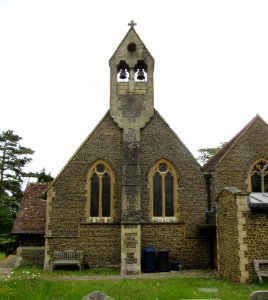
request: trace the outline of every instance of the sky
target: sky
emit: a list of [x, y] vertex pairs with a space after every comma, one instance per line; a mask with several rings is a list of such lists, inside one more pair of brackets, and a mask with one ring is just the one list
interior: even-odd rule
[[0, 0], [0, 133], [9, 129], [22, 138], [21, 144], [34, 150], [33, 161], [28, 165], [28, 170], [37, 172], [44, 168], [55, 177], [109, 109], [110, 72], [109, 67], [109, 60], [129, 29], [128, 23], [133, 19], [137, 24], [135, 29], [155, 60], [154, 81], [154, 106], [195, 157], [199, 148], [214, 147], [228, 141], [258, 114], [268, 123], [268, 1], [227, 0], [223, 1], [179, 0], [152, 1], [140, 0], [133, 1], [123, 0], [74, 1], [64, 0]]

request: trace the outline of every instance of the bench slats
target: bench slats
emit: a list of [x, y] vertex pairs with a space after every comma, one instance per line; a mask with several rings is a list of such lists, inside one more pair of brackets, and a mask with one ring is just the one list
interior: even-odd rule
[[52, 269], [53, 271], [54, 266], [57, 265], [78, 265], [79, 269], [80, 270], [81, 270], [83, 261], [83, 251], [65, 250], [63, 251], [54, 251], [52, 261], [51, 260]]
[[[254, 268], [257, 275], [260, 283], [263, 283], [262, 277], [268, 277], [268, 264], [268, 260], [256, 260], [256, 259], [252, 262], [254, 262]], [[265, 267], [266, 265], [267, 269], [264, 269], [264, 265]]]

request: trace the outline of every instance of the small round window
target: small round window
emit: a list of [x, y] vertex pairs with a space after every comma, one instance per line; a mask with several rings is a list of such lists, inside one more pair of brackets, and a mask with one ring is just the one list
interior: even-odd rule
[[160, 163], [158, 166], [158, 171], [161, 173], [166, 173], [168, 170], [168, 166], [164, 163]]
[[132, 43], [128, 44], [127, 48], [129, 52], [134, 52], [136, 49], [136, 44], [135, 43]]
[[96, 168], [97, 173], [104, 173], [105, 169], [105, 166], [104, 165], [100, 163], [100, 164], [97, 165]]

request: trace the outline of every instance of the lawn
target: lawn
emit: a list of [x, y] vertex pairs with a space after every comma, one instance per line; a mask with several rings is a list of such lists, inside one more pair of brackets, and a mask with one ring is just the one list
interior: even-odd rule
[[4, 252], [0, 252], [0, 260], [4, 260], [6, 257], [5, 253]]
[[[78, 300], [82, 298], [93, 291], [102, 291], [116, 300], [150, 300], [205, 299], [215, 299], [238, 300], [248, 299], [252, 291], [263, 289], [268, 289], [268, 280], [261, 286], [257, 284], [245, 285], [233, 284], [223, 280], [215, 279], [178, 278], [174, 279], [134, 279], [108, 280], [94, 281], [90, 280], [84, 281], [65, 281], [45, 280], [44, 277], [47, 273], [35, 268], [25, 269], [21, 268], [14, 271], [9, 281], [0, 281], [0, 300], [4, 299], [39, 300], [43, 299], [56, 300]], [[67, 275], [65, 271], [55, 271], [54, 275]], [[84, 270], [90, 274], [95, 275], [95, 270]], [[106, 272], [102, 273], [105, 275], [113, 274], [114, 270], [112, 273]], [[80, 272], [72, 271], [73, 275]], [[202, 291], [200, 288], [207, 289]]]

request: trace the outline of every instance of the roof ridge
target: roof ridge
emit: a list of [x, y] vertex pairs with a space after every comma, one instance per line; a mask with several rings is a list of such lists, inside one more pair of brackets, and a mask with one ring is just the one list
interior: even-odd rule
[[264, 123], [264, 121], [260, 116], [259, 114], [255, 114], [257, 115], [248, 123], [232, 138], [224, 145], [222, 149], [213, 156], [202, 168], [205, 172], [211, 172], [226, 156], [237, 143], [241, 138], [247, 131], [255, 122], [257, 119], [261, 119]]

